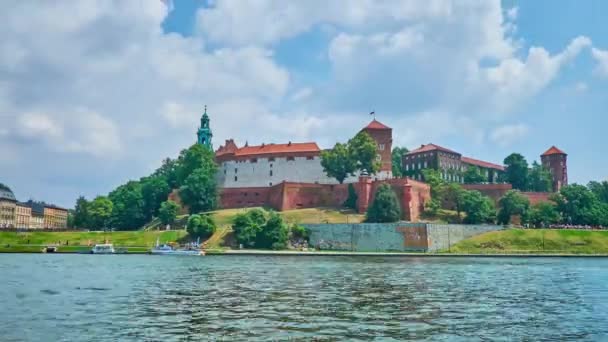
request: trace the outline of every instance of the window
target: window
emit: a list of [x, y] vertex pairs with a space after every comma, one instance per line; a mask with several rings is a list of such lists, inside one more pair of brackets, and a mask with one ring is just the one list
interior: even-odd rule
[[418, 169], [422, 169], [422, 164], [420, 161], [418, 164]]
[[293, 161], [296, 159], [292, 156], [288, 156], [287, 159], [287, 161]]
[[380, 151], [384, 151], [385, 147], [385, 144], [378, 144], [378, 148]]
[[381, 155], [377, 155], [376, 158], [376, 159], [379, 163], [382, 159]]
[[237, 174], [238, 172], [238, 168], [235, 168], [235, 169], [234, 173]]
[[269, 182], [269, 186], [272, 186], [274, 184], [271, 182]]
[[269, 176], [273, 176], [273, 170], [270, 170], [269, 172]]
[[406, 164], [405, 168], [407, 172], [408, 170], [409, 172], [409, 164]]
[[226, 175], [227, 171], [228, 170], [224, 169], [224, 175]]
[[257, 163], [257, 158], [252, 158], [251, 161], [251, 163]]
[[234, 176], [234, 181], [237, 182], [238, 181], [238, 177], [236, 176]]
[[[273, 157], [271, 157], [269, 158], [268, 159], [269, 162], [274, 162], [275, 160], [275, 158]], [[272, 165], [271, 166], [272, 168]]]
[[307, 158], [305, 159], [309, 160], [313, 160], [314, 158], [314, 156], [307, 156]]
[[273, 164], [270, 164], [270, 168], [274, 167], [273, 166]]
[[427, 164], [428, 165], [426, 160], [425, 162], [424, 160], [424, 168], [427, 168]]

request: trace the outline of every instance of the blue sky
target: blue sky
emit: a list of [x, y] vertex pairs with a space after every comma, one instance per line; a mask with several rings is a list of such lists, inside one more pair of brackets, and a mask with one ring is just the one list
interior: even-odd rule
[[195, 140], [196, 126], [204, 104], [209, 106], [216, 148], [227, 138], [251, 142], [317, 141], [324, 148], [349, 138], [370, 120], [368, 112], [375, 109], [378, 119], [394, 128], [394, 144], [411, 148], [431, 142], [455, 149], [468, 156], [499, 163], [510, 152], [521, 152], [531, 162], [553, 144], [569, 153], [569, 180], [581, 183], [608, 177], [608, 159], [603, 157], [604, 133], [608, 123], [608, 28], [601, 14], [608, 13], [607, 1], [456, 1], [360, 0], [343, 3], [316, 0], [298, 1], [195, 0], [165, 1], [64, 1], [53, 3], [12, 2], [3, 7], [0, 50], [0, 181], [11, 186], [21, 201], [32, 197], [71, 207], [79, 194], [90, 198], [111, 191], [115, 186], [150, 173], [167, 155], [172, 157]]

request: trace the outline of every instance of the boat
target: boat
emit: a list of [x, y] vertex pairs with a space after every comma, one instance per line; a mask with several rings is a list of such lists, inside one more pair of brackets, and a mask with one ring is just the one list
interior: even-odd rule
[[54, 253], [58, 252], [58, 247], [56, 246], [47, 246], [42, 249], [43, 254], [44, 253]]
[[91, 249], [91, 254], [115, 254], [115, 250], [112, 244], [97, 244]]
[[198, 242], [195, 244], [191, 244], [185, 248], [181, 248], [177, 249], [167, 244], [160, 244], [157, 238], [156, 246], [150, 250], [150, 254], [155, 255], [168, 255], [199, 256], [205, 256], [205, 251], [201, 250]]

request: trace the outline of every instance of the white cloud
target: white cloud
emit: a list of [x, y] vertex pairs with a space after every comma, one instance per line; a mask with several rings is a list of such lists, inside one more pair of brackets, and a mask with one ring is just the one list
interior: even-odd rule
[[596, 70], [597, 74], [604, 77], [608, 77], [608, 51], [595, 48], [592, 48], [592, 54], [593, 58], [597, 61], [597, 65]]
[[309, 98], [313, 94], [313, 90], [309, 87], [305, 87], [305, 88], [300, 89], [294, 93], [291, 97], [291, 101], [297, 102], [305, 100]]
[[512, 21], [516, 20], [518, 15], [518, 7], [516, 6], [507, 10], [507, 18]]
[[495, 143], [503, 147], [506, 147], [523, 138], [528, 134], [529, 130], [528, 126], [524, 124], [513, 124], [501, 126], [493, 130], [490, 135], [490, 140]]
[[21, 136], [31, 138], [40, 137], [53, 139], [55, 138], [63, 138], [63, 129], [51, 118], [47, 115], [38, 113], [26, 113], [17, 118], [17, 129]]

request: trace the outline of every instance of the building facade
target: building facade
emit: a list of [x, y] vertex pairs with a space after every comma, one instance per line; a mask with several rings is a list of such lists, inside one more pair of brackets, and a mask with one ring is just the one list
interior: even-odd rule
[[16, 206], [16, 215], [15, 219], [16, 223], [15, 224], [16, 228], [21, 229], [29, 229], [30, 227], [31, 216], [32, 210], [30, 206], [29, 207], [27, 203], [22, 203], [18, 202]]
[[66, 229], [67, 227], [68, 210], [52, 205], [44, 205], [43, 217], [44, 225], [44, 229]]
[[30, 224], [29, 229], [45, 229], [44, 210], [44, 204], [39, 202], [35, 202], [31, 200], [26, 203], [31, 209], [31, 213]]
[[441, 146], [433, 144], [420, 145], [420, 147], [407, 153], [402, 156], [402, 165], [405, 175], [417, 180], [423, 180], [422, 170], [429, 169], [437, 170], [443, 179], [450, 182], [465, 183], [464, 173], [473, 166], [485, 179], [484, 183], [498, 183], [500, 175], [505, 171], [504, 166], [475, 159], [463, 156], [459, 153]]
[[552, 176], [552, 183], [553, 191], [557, 192], [564, 186], [568, 185], [567, 160], [567, 154], [561, 150], [554, 146], [553, 146], [541, 155], [541, 161], [542, 165], [545, 169], [549, 170]]
[[17, 201], [11, 189], [4, 185], [0, 183], [0, 229], [14, 228], [16, 223], [15, 219], [16, 209], [16, 205]]

